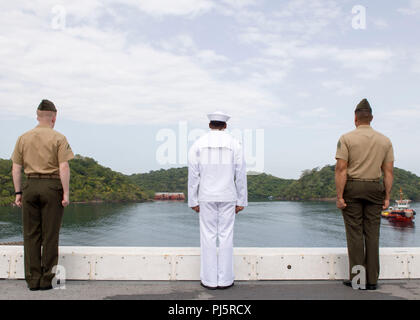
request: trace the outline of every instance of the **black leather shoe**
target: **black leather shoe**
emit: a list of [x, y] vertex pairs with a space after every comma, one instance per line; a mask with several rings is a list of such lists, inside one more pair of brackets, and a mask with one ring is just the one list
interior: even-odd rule
[[366, 287], [367, 290], [377, 290], [377, 284], [371, 285], [373, 284], [367, 284]]
[[52, 285], [44, 287], [40, 287], [40, 290], [44, 291], [53, 289]]
[[201, 286], [209, 290], [216, 290], [217, 288], [218, 287], [213, 287], [204, 285], [202, 282], [200, 282]]
[[345, 286], [352, 287], [352, 281], [348, 280], [344, 280], [343, 283]]
[[219, 289], [223, 289], [221, 290], [227, 289], [235, 285], [234, 284], [233, 282], [232, 284], [231, 284], [227, 286], [220, 286], [216, 287]]
[[[348, 280], [344, 280], [343, 283], [344, 285], [349, 287], [353, 288], [352, 281]], [[365, 290], [367, 289], [357, 288], [360, 290]]]
[[28, 289], [31, 291], [36, 291], [40, 290], [40, 287], [33, 287]]

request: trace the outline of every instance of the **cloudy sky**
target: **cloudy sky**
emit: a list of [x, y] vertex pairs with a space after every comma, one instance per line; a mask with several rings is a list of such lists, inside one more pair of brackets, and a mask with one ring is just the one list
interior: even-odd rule
[[[361, 98], [368, 98], [374, 110], [374, 127], [391, 138], [395, 147], [396, 165], [420, 175], [419, 159], [420, 115], [420, 44], [417, 40], [420, 27], [420, 0], [383, 1], [379, 0], [213, 0], [40, 0], [0, 2], [0, 158], [10, 158], [17, 137], [35, 125], [35, 109], [43, 98], [53, 100], [60, 111], [56, 129], [66, 135], [75, 153], [93, 157], [102, 164], [124, 173], [144, 172], [161, 168], [184, 166], [182, 155], [177, 155], [177, 163], [163, 164], [157, 160], [156, 153], [162, 143], [157, 137], [168, 129], [174, 131], [178, 153], [182, 153], [184, 120], [188, 126], [187, 131], [206, 128], [208, 112], [221, 110], [231, 114], [230, 129], [264, 132], [264, 144], [253, 143], [263, 147], [264, 171], [284, 178], [298, 178], [302, 170], [334, 163], [335, 146], [340, 135], [353, 129], [353, 110]], [[360, 11], [351, 11], [362, 6], [366, 11], [366, 27], [361, 26]]]

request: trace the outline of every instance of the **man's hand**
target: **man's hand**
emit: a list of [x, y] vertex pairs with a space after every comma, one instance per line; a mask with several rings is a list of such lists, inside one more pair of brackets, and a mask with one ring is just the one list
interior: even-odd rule
[[192, 210], [196, 211], [198, 214], [200, 211], [200, 206], [194, 206], [196, 207], [192, 207]]
[[338, 209], [342, 210], [347, 207], [347, 204], [346, 204], [344, 199], [342, 198], [338, 198], [336, 201], [336, 205]]
[[20, 194], [18, 195], [16, 195], [15, 201], [15, 205], [19, 207], [20, 209], [22, 206], [22, 195]]
[[245, 209], [244, 208], [243, 206], [236, 206], [235, 210], [235, 214], [237, 214], [241, 211]]
[[388, 209], [390, 204], [390, 200], [389, 199], [385, 199], [384, 201], [383, 210], [384, 210]]
[[67, 207], [70, 204], [69, 195], [68, 193], [64, 193], [63, 196], [62, 205], [63, 207]]

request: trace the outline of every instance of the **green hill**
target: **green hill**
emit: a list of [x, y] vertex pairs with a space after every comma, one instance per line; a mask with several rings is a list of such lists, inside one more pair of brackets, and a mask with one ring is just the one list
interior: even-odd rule
[[[334, 174], [335, 166], [329, 165], [320, 169], [316, 168], [312, 170], [305, 170], [300, 179], [296, 180], [281, 194], [279, 194], [278, 198], [288, 200], [306, 200], [331, 199], [336, 197], [335, 188], [335, 176]], [[420, 201], [420, 177], [419, 177], [412, 173], [402, 169], [394, 168], [394, 182], [391, 194], [391, 199], [398, 199], [400, 188], [403, 190], [405, 197], [415, 201]]]
[[3, 206], [9, 204], [13, 202], [15, 198], [13, 195], [14, 195], [14, 190], [12, 177], [11, 172], [12, 167], [12, 163], [10, 160], [6, 160], [0, 159], [0, 206]]
[[[70, 189], [72, 202], [78, 202], [101, 201], [113, 202], [128, 201], [132, 202], [137, 201], [141, 202], [150, 199], [153, 195], [132, 182], [127, 176], [100, 165], [93, 159], [84, 157], [77, 155], [75, 159], [70, 161], [71, 177]], [[12, 162], [9, 160], [4, 160], [0, 159], [0, 205], [7, 205], [14, 201], [14, 193], [13, 182], [11, 176], [11, 170]]]
[[327, 166], [319, 170], [318, 168], [303, 171], [300, 179], [293, 181], [282, 193], [275, 195], [277, 199], [286, 200], [322, 200], [336, 198], [334, 166]]
[[269, 196], [275, 197], [279, 197], [279, 195], [284, 194], [288, 188], [295, 180], [291, 180], [283, 179], [270, 175], [263, 173], [257, 175], [253, 174], [247, 176], [248, 190], [248, 197], [250, 201], [267, 200]]
[[[184, 192], [187, 196], [187, 181], [188, 171], [186, 167], [180, 168], [163, 169], [140, 174], [134, 174], [129, 176], [116, 172], [97, 163], [94, 159], [78, 156], [70, 162], [71, 174], [71, 202], [103, 201], [110, 202], [131, 201], [145, 201], [153, 198], [154, 192]], [[269, 196], [277, 200], [325, 200], [335, 198], [334, 166], [329, 165], [319, 169], [305, 170], [299, 179], [282, 179], [268, 174], [248, 175], [248, 193], [250, 201], [266, 200]], [[414, 174], [396, 167], [394, 172], [395, 178], [392, 193], [392, 199], [398, 199], [400, 187], [402, 188], [406, 197], [415, 201], [420, 201], [420, 178]], [[12, 203], [14, 199], [14, 191], [11, 173], [12, 161], [0, 159], [0, 205], [6, 205]]]
[[[282, 179], [268, 174], [248, 175], [248, 196], [250, 201], [265, 200], [270, 196], [278, 200], [330, 200], [336, 198], [335, 187], [335, 166], [328, 165], [320, 169], [318, 167], [311, 170], [305, 170], [299, 179], [295, 180], [291, 179]], [[149, 173], [130, 175], [131, 181], [137, 184], [146, 190], [151, 190], [155, 192], [183, 192], [187, 195], [187, 177], [188, 171], [186, 167], [181, 168], [174, 168], [167, 170], [152, 171]], [[416, 201], [420, 201], [420, 178], [412, 173], [401, 169], [395, 168], [394, 173], [394, 183], [392, 191], [392, 199], [399, 199], [399, 190], [402, 188], [406, 197]]]
[[141, 174], [134, 174], [128, 177], [130, 180], [145, 190], [148, 190], [153, 193], [158, 192], [182, 192], [187, 196], [188, 172], [187, 166], [182, 168], [172, 168], [166, 170], [162, 169]]
[[[163, 169], [141, 174], [134, 174], [129, 177], [132, 181], [141, 187], [146, 190], [150, 190], [154, 192], [183, 192], [187, 196], [188, 172], [188, 167], [183, 167], [181, 168], [173, 168], [166, 170]], [[280, 194], [293, 180], [288, 180], [282, 179], [266, 174], [261, 174], [257, 175], [248, 175], [248, 182], [249, 200], [262, 200], [274, 194]]]

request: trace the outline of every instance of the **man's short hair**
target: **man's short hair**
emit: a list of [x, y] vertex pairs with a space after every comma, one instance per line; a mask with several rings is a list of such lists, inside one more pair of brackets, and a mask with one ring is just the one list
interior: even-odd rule
[[355, 114], [357, 118], [357, 120], [358, 120], [362, 122], [371, 122], [373, 118], [372, 112], [368, 110], [364, 109], [362, 110], [357, 110], [356, 109]]
[[226, 126], [226, 122], [220, 121], [210, 121], [210, 126], [214, 127], [215, 128], [224, 128]]
[[45, 100], [42, 100], [38, 107], [38, 110], [43, 111], [50, 111], [57, 112], [57, 110], [53, 102], [49, 101], [51, 100], [43, 99]]
[[52, 119], [55, 115], [56, 117], [57, 112], [53, 111], [37, 110], [37, 114], [38, 118], [47, 119]]

